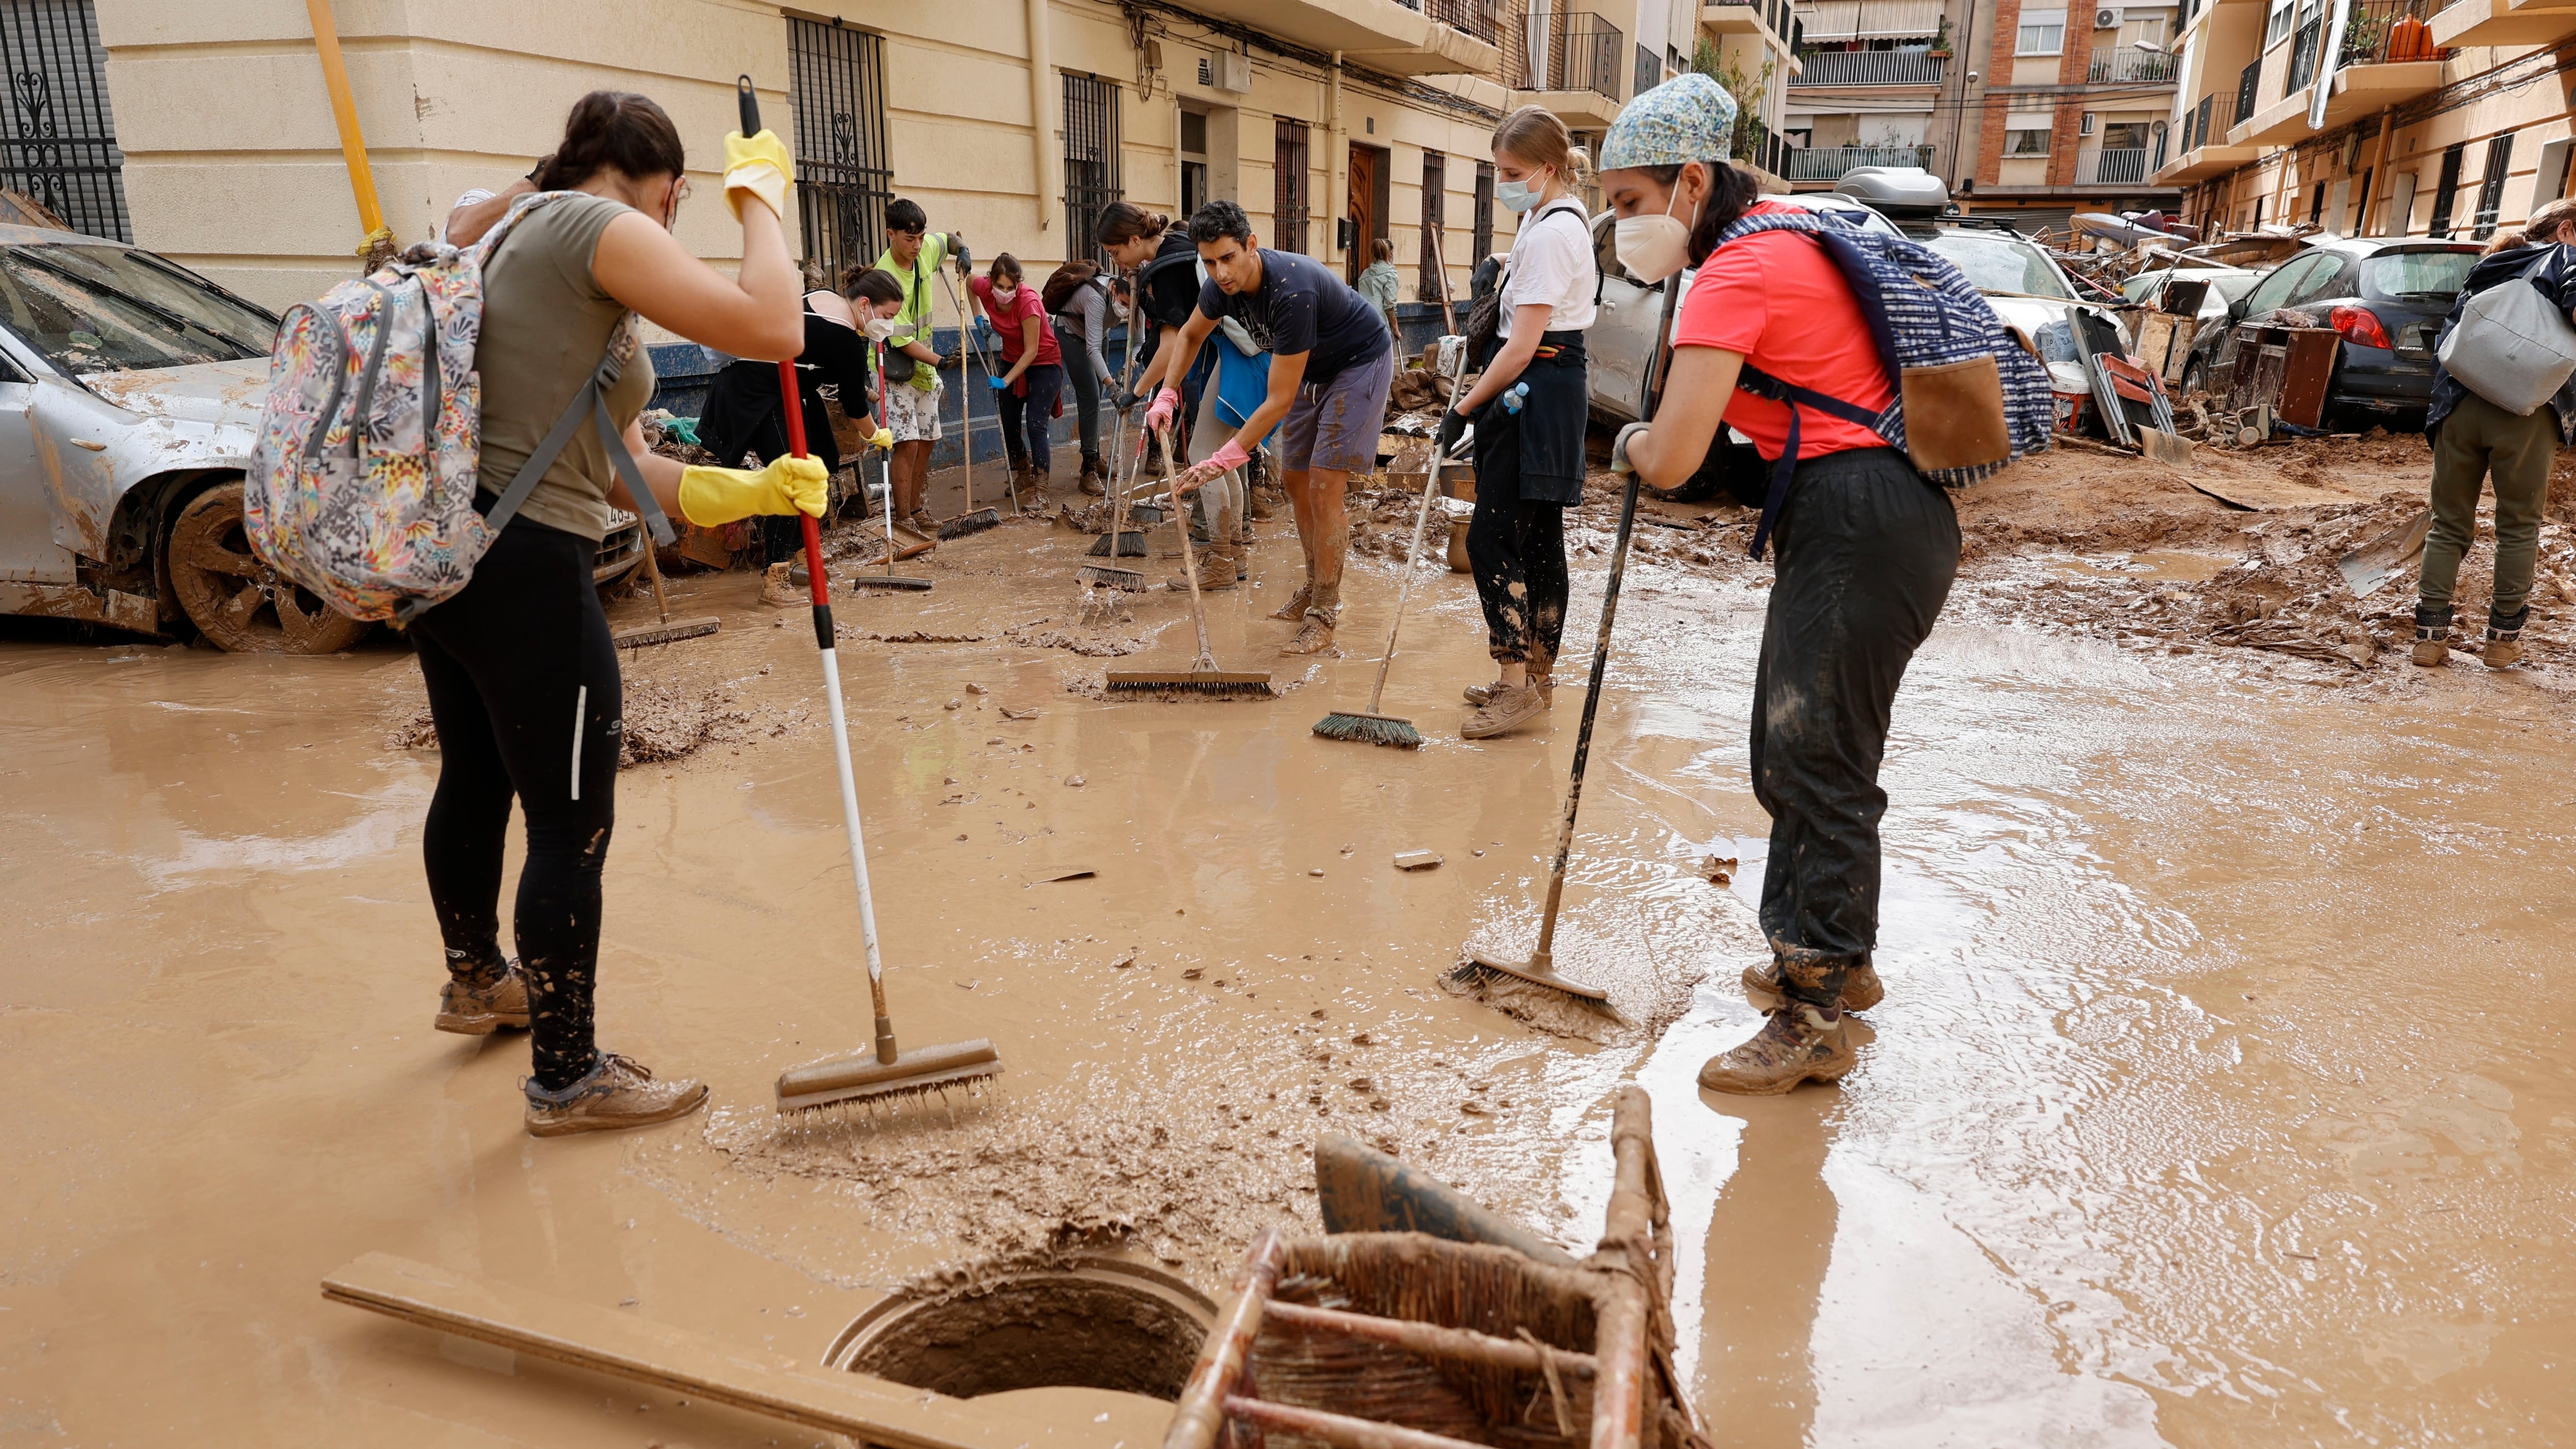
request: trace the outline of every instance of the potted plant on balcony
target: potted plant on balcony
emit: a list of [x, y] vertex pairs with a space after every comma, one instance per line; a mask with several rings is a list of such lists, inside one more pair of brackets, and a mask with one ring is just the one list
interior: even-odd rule
[[1952, 56], [1950, 41], [1951, 21], [1946, 14], [1940, 17], [1938, 31], [1932, 41], [1929, 52], [1931, 57], [1938, 60], [1946, 60]]

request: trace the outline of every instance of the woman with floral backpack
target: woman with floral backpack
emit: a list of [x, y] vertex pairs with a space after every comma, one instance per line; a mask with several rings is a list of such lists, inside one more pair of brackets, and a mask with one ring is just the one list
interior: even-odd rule
[[[666, 1080], [593, 1042], [592, 1002], [601, 929], [601, 890], [623, 734], [619, 664], [591, 574], [612, 507], [636, 508], [601, 435], [577, 428], [456, 592], [410, 622], [440, 746], [440, 775], [424, 827], [423, 856], [449, 968], [435, 1027], [478, 1036], [506, 1026], [532, 1029], [532, 1076], [524, 1085], [526, 1130], [545, 1136], [659, 1123], [697, 1109], [708, 1093], [697, 1081]], [[668, 230], [686, 193], [684, 149], [666, 113], [643, 95], [593, 91], [572, 108], [560, 145], [483, 265], [483, 319], [475, 356], [482, 394], [479, 509], [488, 511], [609, 358], [628, 353], [604, 403], [657, 502], [703, 525], [825, 507], [826, 473], [813, 459], [782, 459], [757, 472], [684, 466], [648, 452], [635, 421], [655, 387], [649, 356], [634, 341], [636, 314], [678, 335], [741, 357], [790, 358], [804, 345], [799, 276], [779, 220], [792, 167], [773, 133], [725, 139], [726, 197], [743, 225], [738, 281], [694, 258]], [[512, 910], [517, 961], [499, 951], [497, 915], [507, 824], [514, 799], [526, 819], [527, 849]]]

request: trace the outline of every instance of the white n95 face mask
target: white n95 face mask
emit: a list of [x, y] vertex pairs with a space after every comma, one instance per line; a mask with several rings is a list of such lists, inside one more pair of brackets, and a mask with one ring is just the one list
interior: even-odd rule
[[1671, 214], [1671, 207], [1678, 202], [1678, 187], [1664, 214], [1621, 218], [1614, 225], [1614, 251], [1622, 266], [1647, 284], [1658, 283], [1682, 271], [1688, 264], [1688, 245], [1692, 225]]
[[872, 342], [883, 343], [889, 340], [903, 329], [897, 319], [872, 316], [865, 318], [863, 332]]
[[1512, 213], [1524, 213], [1537, 204], [1541, 195], [1541, 188], [1527, 181], [1513, 181], [1506, 180], [1495, 183], [1494, 198]]

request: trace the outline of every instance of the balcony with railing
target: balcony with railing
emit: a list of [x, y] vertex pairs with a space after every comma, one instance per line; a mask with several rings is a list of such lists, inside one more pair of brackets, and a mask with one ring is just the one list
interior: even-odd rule
[[[1248, 27], [1317, 51], [1340, 51], [1353, 63], [1400, 75], [1469, 74], [1492, 76], [1499, 60], [1490, 31], [1478, 33], [1475, 12], [1480, 3], [1490, 10], [1496, 0], [1193, 0], [1192, 10], [1209, 18]], [[1454, 7], [1457, 20], [1431, 12]]]
[[1895, 146], [1858, 146], [1791, 148], [1783, 153], [1785, 179], [1794, 182], [1835, 182], [1855, 168], [1877, 166], [1931, 168], [1935, 148], [1929, 145]]
[[1796, 24], [1791, 0], [1716, 0], [1699, 6], [1699, 27], [1714, 35], [1741, 34], [1766, 35], [1781, 49], [1790, 45]]
[[2548, 45], [2576, 34], [2576, 13], [2550, 0], [2457, 0], [2429, 16], [2428, 43], [2442, 47]]
[[2131, 185], [2143, 183], [2149, 171], [2150, 150], [2142, 147], [2080, 148], [2077, 153], [2076, 184], [2084, 186], [2107, 185]]
[[1489, 45], [1497, 43], [1501, 28], [1500, 0], [1398, 0], [1428, 18]]
[[1803, 68], [1789, 83], [1792, 88], [1835, 86], [1938, 86], [1942, 81], [1946, 61], [1924, 49], [1897, 49], [1893, 50], [1809, 50], [1799, 55]]
[[1510, 15], [1503, 25], [1503, 81], [1510, 89], [1537, 92], [1592, 92], [1614, 103], [1622, 99], [1621, 74], [1628, 51], [1624, 32], [1600, 15], [1549, 8], [1533, 16], [1525, 0], [1521, 8]]
[[[2297, 27], [2283, 47], [2277, 47], [2280, 94], [2249, 111], [2240, 101], [2240, 119], [2227, 138], [2234, 144], [2281, 145], [2335, 128], [2412, 99], [2440, 86], [2446, 52], [2434, 44], [2432, 29], [2423, 16], [2431, 0], [2353, 0], [2334, 66], [2325, 65], [2326, 19], [2322, 14]], [[2314, 92], [2319, 85], [2327, 86], [2323, 119], [2312, 128]]]
[[2179, 73], [2178, 56], [2160, 51], [2145, 51], [2133, 47], [2103, 46], [2092, 49], [2087, 81], [2092, 84], [2128, 83], [2145, 84], [2165, 84], [2175, 81]]

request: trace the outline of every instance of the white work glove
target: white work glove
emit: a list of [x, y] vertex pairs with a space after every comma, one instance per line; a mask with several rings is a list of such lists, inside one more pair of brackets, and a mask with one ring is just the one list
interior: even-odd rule
[[1651, 425], [1640, 420], [1626, 425], [1617, 434], [1613, 442], [1611, 468], [1614, 473], [1624, 475], [1635, 472], [1628, 453], [1631, 440], [1646, 433]]

